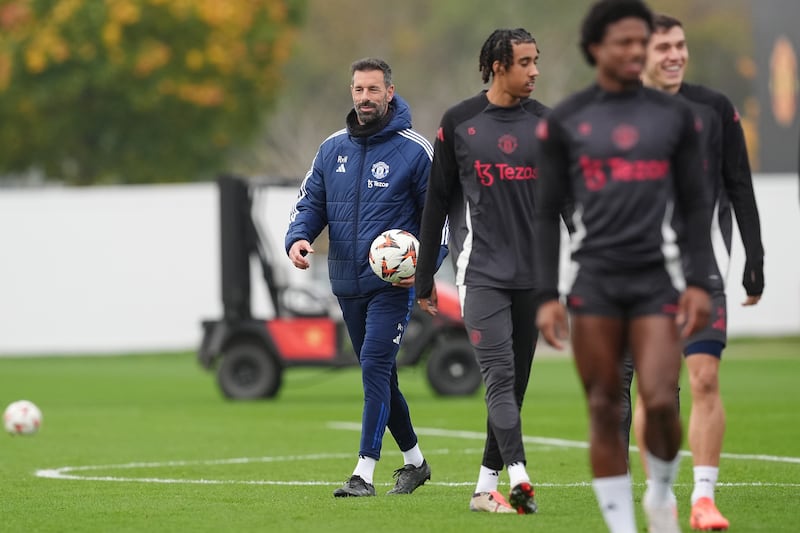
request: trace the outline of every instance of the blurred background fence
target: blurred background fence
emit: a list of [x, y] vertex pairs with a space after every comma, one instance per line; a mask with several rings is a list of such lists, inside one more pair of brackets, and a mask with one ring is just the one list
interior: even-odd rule
[[[0, 354], [109, 353], [194, 349], [200, 344], [202, 319], [221, 317], [218, 205], [216, 184], [112, 186], [7, 191], [0, 195], [0, 286]], [[743, 260], [740, 244], [734, 248], [729, 287], [729, 335], [800, 335], [800, 248], [796, 245], [800, 219], [795, 175], [774, 176], [758, 178], [756, 193], [762, 207], [762, 221], [767, 255], [765, 296], [757, 307], [744, 308], [739, 305], [745, 298], [741, 283]], [[270, 187], [259, 204], [260, 220], [271, 241], [287, 282], [308, 284], [313, 273], [297, 271], [284, 256], [283, 237], [288, 221], [287, 212], [298, 191], [293, 187]], [[270, 317], [266, 288], [254, 264], [252, 279], [254, 316]], [[312, 259], [318, 280], [326, 277], [324, 257], [318, 254]]]

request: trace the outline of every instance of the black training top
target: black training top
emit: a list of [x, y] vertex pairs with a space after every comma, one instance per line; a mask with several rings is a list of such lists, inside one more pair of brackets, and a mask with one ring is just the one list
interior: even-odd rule
[[434, 145], [434, 155], [423, 214], [416, 277], [416, 292], [420, 299], [431, 295], [436, 256], [444, 219], [449, 216], [450, 238], [449, 247], [455, 267], [457, 284], [462, 285], [518, 289], [534, 288], [534, 231], [532, 222], [534, 209], [534, 185], [537, 175], [535, 130], [547, 108], [535, 99], [525, 99], [518, 105], [506, 108], [490, 104], [485, 91], [450, 108], [443, 116]]
[[[694, 114], [703, 158], [703, 183], [708, 192], [709, 199], [720, 198], [722, 185], [721, 173], [722, 141], [721, 119], [717, 112], [707, 104], [687, 99], [680, 94], [675, 97], [682, 99], [691, 109]], [[722, 241], [722, 235], [726, 230], [720, 231], [719, 225], [712, 221], [709, 233], [713, 252], [712, 256], [713, 261], [708, 270], [710, 289], [717, 291], [724, 291], [724, 277], [722, 273], [726, 271], [728, 263], [723, 263], [722, 259], [716, 257], [718, 244], [724, 248]], [[675, 213], [673, 228], [677, 231], [681, 247], [685, 248], [687, 235], [684, 221]], [[691, 265], [684, 254], [683, 261], [683, 267], [687, 277], [691, 277]], [[720, 251], [719, 253], [729, 257], [729, 252]], [[726, 201], [727, 213], [731, 212]], [[726, 232], [730, 232], [730, 223]], [[717, 202], [715, 209], [720, 206]]]
[[736, 215], [737, 223], [745, 251], [746, 263], [743, 284], [748, 295], [760, 295], [763, 291], [763, 259], [764, 253], [761, 236], [759, 215], [753, 190], [752, 178], [743, 131], [738, 113], [728, 98], [721, 93], [700, 85], [683, 83], [678, 93], [689, 101], [708, 106], [715, 111], [721, 121], [721, 139], [716, 163], [709, 155], [709, 168], [715, 168], [718, 172], [714, 185], [714, 194], [712, 198], [715, 203], [716, 217], [712, 224], [714, 248], [718, 266], [723, 275], [727, 272], [732, 240], [732, 228], [731, 203]]
[[611, 94], [594, 85], [575, 94], [557, 106], [537, 131], [541, 151], [536, 195], [537, 275], [546, 297], [557, 297], [559, 250], [559, 213], [566, 200], [571, 200], [575, 207], [574, 220], [576, 229], [571, 242], [572, 258], [580, 267], [596, 273], [631, 272], [661, 264], [668, 270], [678, 286], [682, 280], [676, 234], [672, 226], [673, 209], [677, 209], [687, 228], [684, 254], [692, 267], [685, 280], [688, 284], [709, 289], [711, 247], [708, 231], [711, 213], [697, 129], [701, 125], [685, 102], [670, 95], [640, 86], [628, 91]]

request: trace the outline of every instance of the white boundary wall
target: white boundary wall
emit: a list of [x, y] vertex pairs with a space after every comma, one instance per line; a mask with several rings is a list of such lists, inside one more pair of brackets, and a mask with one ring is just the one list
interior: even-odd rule
[[[200, 184], [77, 188], [0, 189], [0, 355], [114, 353], [194, 349], [200, 344], [202, 319], [220, 317], [218, 201], [215, 183]], [[762, 231], [766, 252], [766, 293], [756, 308], [741, 308], [744, 294], [740, 281], [743, 264], [741, 241], [735, 240], [729, 288], [729, 335], [800, 334], [800, 207], [797, 175], [782, 175], [756, 180], [756, 193], [762, 219]], [[265, 198], [269, 232], [280, 258], [288, 213], [297, 189], [272, 189]], [[254, 312], [264, 314], [265, 298], [254, 297]], [[285, 265], [292, 280], [303, 279], [303, 273], [291, 269], [287, 259]], [[262, 285], [254, 284], [254, 295], [259, 293]]]

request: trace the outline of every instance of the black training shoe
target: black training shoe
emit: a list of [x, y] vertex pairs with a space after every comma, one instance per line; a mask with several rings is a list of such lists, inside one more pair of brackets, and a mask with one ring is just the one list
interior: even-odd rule
[[386, 494], [410, 494], [417, 488], [422, 485], [431, 478], [431, 470], [426, 460], [424, 460], [421, 466], [417, 467], [411, 464], [405, 464], [402, 468], [395, 470], [393, 475], [396, 479], [395, 487]]
[[358, 475], [352, 475], [349, 479], [342, 487], [335, 490], [333, 494], [336, 497], [352, 497], [375, 496], [376, 494], [373, 484], [367, 483]]
[[534, 490], [530, 483], [526, 482], [522, 482], [513, 487], [508, 500], [512, 507], [516, 510], [517, 514], [532, 514], [537, 512], [538, 508], [534, 498]]

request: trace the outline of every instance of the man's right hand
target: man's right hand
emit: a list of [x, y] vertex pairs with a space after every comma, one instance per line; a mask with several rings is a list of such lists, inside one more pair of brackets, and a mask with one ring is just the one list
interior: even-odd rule
[[536, 318], [536, 325], [546, 342], [553, 347], [560, 350], [564, 348], [563, 340], [567, 339], [569, 329], [566, 310], [563, 304], [556, 300], [551, 300], [541, 304], [538, 310]]
[[294, 266], [300, 269], [309, 269], [310, 264], [306, 257], [309, 253], [315, 253], [311, 245], [307, 240], [301, 239], [293, 243], [289, 251], [288, 255]]
[[711, 310], [711, 302], [709, 294], [705, 290], [698, 287], [688, 286], [682, 294], [679, 301], [679, 308], [676, 318], [676, 323], [680, 329], [681, 333], [681, 338], [685, 339], [704, 328], [708, 323]]

